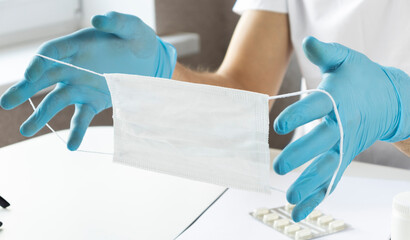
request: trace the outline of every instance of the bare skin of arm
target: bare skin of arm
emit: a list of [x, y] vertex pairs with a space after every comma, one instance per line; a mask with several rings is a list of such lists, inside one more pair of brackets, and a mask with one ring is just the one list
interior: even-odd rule
[[397, 149], [398, 147], [398, 149], [409, 157], [410, 157], [410, 139], [408, 139], [406, 140], [394, 143], [393, 144]]
[[255, 11], [251, 10], [244, 13], [239, 21], [232, 38], [227, 52], [222, 64], [216, 72], [200, 72], [188, 69], [177, 63], [172, 78], [183, 81], [213, 85], [257, 92], [270, 95], [274, 95], [278, 92], [284, 76], [289, 60], [292, 49], [289, 34], [289, 30], [288, 15], [264, 11]]

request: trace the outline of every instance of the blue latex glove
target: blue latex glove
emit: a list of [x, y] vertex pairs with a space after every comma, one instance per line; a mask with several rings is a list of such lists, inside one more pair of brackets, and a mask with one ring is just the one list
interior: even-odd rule
[[[335, 100], [339, 111], [344, 130], [344, 155], [340, 170], [336, 178], [332, 191], [339, 181], [345, 169], [356, 156], [378, 140], [393, 142], [404, 140], [410, 136], [410, 77], [398, 68], [384, 67], [372, 61], [362, 54], [339, 44], [331, 43], [323, 43], [312, 37], [307, 37], [303, 43], [304, 51], [309, 60], [320, 68], [323, 78], [319, 88], [329, 92]], [[274, 170], [279, 174], [285, 174], [316, 157], [296, 181], [291, 186], [286, 193], [288, 202], [296, 205], [292, 213], [292, 218], [297, 222], [303, 220], [324, 198], [331, 179], [339, 163], [339, 144], [340, 134], [333, 110], [331, 101], [324, 93], [314, 93], [290, 106], [279, 115], [274, 124], [275, 131], [280, 134], [287, 134], [296, 128], [313, 120], [323, 118], [322, 123], [301, 138], [287, 146], [274, 162]]]
[[[96, 16], [91, 20], [94, 28], [84, 29], [69, 35], [45, 43], [39, 50], [40, 54], [101, 73], [122, 73], [171, 78], [176, 62], [176, 49], [171, 45], [162, 41], [156, 35], [154, 31], [137, 17], [113, 12]], [[32, 115], [22, 124], [20, 131], [25, 136], [32, 136], [37, 132], [61, 110], [70, 105], [75, 104], [75, 112], [71, 122], [71, 130], [67, 147], [71, 150], [76, 150], [79, 146], [88, 127], [94, 116], [103, 110], [112, 107], [110, 93], [105, 78], [97, 76], [46, 60], [40, 57], [35, 57], [30, 64], [25, 73], [25, 79], [19, 82], [5, 92], [1, 99], [1, 106], [5, 109], [11, 109], [23, 103], [37, 92], [56, 83], [56, 88], [46, 96]]]

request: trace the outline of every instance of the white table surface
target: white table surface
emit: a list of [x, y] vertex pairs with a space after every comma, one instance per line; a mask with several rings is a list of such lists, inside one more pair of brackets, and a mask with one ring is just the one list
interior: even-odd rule
[[[49, 134], [35, 138], [0, 149], [0, 194], [12, 204], [7, 210], [0, 210], [0, 219], [4, 224], [0, 233], [0, 240], [44, 239], [55, 239], [172, 239], [199, 215], [224, 189], [223, 187], [197, 182], [120, 165], [112, 162], [111, 156], [68, 151], [55, 135]], [[362, 163], [352, 162], [345, 175], [410, 181], [410, 171]], [[109, 127], [93, 127], [88, 130], [82, 149], [109, 152], [113, 152], [113, 129]], [[277, 154], [278, 150], [272, 150], [272, 158]], [[67, 137], [67, 131], [62, 131], [62, 135]], [[279, 183], [281, 177], [277, 176]]]

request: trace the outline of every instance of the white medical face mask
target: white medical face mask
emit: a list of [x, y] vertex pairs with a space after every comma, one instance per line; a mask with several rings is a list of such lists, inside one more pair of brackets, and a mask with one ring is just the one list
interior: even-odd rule
[[[320, 92], [328, 96], [332, 102], [334, 111], [340, 131], [340, 145], [339, 149], [343, 149], [344, 133], [336, 103], [329, 93], [320, 89], [311, 89], [282, 95], [272, 96], [251, 92], [201, 84], [190, 83], [173, 80], [122, 74], [102, 74], [38, 54], [35, 55], [57, 63], [106, 78], [111, 93], [114, 115], [114, 161], [145, 169], [224, 186], [256, 191], [268, 192], [273, 189], [269, 184], [269, 174], [271, 167], [269, 163], [268, 128], [268, 101], [315, 92]], [[343, 160], [343, 153], [341, 150], [338, 166], [327, 189], [325, 199], [330, 193]], [[85, 150], [76, 151], [98, 154], [112, 154], [109, 153]], [[65, 140], [47, 124], [46, 126], [53, 132], [66, 144]], [[30, 103], [35, 111], [34, 103], [29, 99]]]
[[116, 74], [107, 74], [106, 78], [111, 94], [114, 116], [114, 161], [137, 167], [219, 185], [256, 191], [269, 191], [269, 177], [270, 161], [268, 140], [269, 122], [268, 95], [220, 87], [163, 79], [132, 75]]

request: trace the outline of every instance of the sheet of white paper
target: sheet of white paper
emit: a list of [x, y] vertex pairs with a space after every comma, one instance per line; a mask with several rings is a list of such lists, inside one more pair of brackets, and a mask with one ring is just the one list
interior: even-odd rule
[[[348, 177], [344, 177], [335, 192], [317, 208], [324, 212], [344, 221], [351, 225], [351, 229], [321, 238], [322, 239], [336, 240], [355, 239], [388, 239], [390, 228], [390, 219], [392, 199], [397, 193], [410, 190], [410, 183], [402, 181], [394, 181]], [[198, 239], [290, 239], [283, 235], [253, 219], [248, 213], [257, 207], [267, 207], [271, 208], [280, 206], [286, 204], [285, 194], [280, 192], [276, 192], [269, 195], [230, 189], [199, 220], [179, 238], [179, 240]]]

